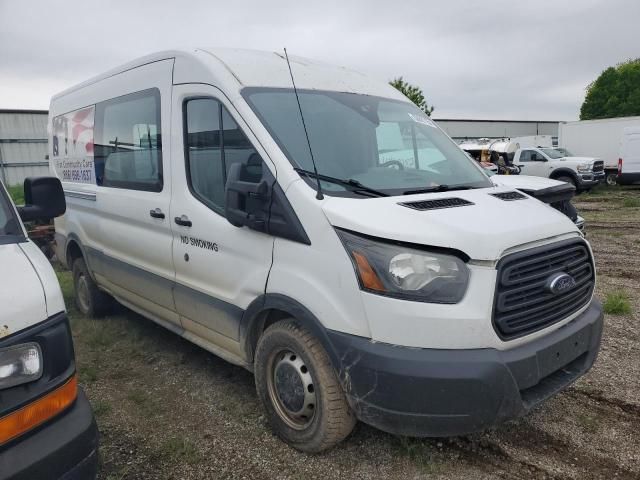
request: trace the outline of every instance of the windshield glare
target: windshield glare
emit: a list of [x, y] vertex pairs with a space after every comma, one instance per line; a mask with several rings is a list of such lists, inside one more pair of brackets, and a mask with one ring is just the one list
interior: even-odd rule
[[0, 183], [0, 237], [5, 236], [10, 236], [19, 235], [22, 233], [13, 209], [5, 192], [4, 187]]
[[[407, 190], [429, 188], [437, 185], [483, 187], [492, 186], [486, 176], [426, 115], [411, 103], [359, 94], [303, 90], [298, 92], [313, 154], [319, 174], [344, 179], [354, 179], [368, 187], [394, 194]], [[293, 165], [306, 170], [314, 170], [294, 91], [290, 89], [244, 89], [243, 95]], [[323, 190], [344, 191], [344, 187], [323, 181]]]
[[541, 150], [551, 158], [554, 159], [558, 159], [560, 158], [572, 156], [570, 152], [567, 150], [563, 148], [546, 148]]

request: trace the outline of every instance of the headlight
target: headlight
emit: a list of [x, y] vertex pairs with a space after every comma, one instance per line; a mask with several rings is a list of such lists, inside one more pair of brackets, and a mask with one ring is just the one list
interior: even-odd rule
[[577, 166], [577, 171], [581, 173], [587, 173], [591, 171], [592, 169], [592, 165], [588, 163], [584, 163], [586, 164], [581, 164]]
[[465, 262], [456, 256], [409, 247], [398, 244], [370, 239], [341, 230], [336, 230], [352, 260], [361, 289], [377, 294], [410, 300], [434, 303], [454, 304], [462, 300], [468, 284], [469, 272]]
[[42, 374], [42, 354], [38, 343], [28, 343], [7, 348], [0, 351], [0, 390], [37, 380]]

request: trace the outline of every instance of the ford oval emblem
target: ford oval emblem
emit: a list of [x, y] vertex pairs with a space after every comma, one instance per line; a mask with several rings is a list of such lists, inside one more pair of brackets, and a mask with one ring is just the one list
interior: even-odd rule
[[573, 289], [576, 285], [575, 279], [570, 275], [566, 273], [557, 273], [551, 276], [550, 276], [545, 285], [546, 290], [555, 295], [558, 295]]

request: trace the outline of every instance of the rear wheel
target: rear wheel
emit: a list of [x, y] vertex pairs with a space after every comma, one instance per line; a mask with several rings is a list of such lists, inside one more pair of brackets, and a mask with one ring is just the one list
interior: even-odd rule
[[90, 276], [84, 259], [80, 257], [73, 262], [73, 276], [75, 292], [75, 302], [78, 309], [83, 315], [93, 318], [103, 316], [109, 312], [113, 306], [113, 299], [107, 294], [101, 291]]
[[356, 419], [349, 406], [336, 374], [325, 351], [318, 340], [291, 319], [276, 323], [269, 327], [260, 338], [255, 357], [255, 378], [257, 391], [270, 425], [278, 436], [295, 448], [304, 452], [315, 453], [331, 448], [349, 435], [356, 423]]

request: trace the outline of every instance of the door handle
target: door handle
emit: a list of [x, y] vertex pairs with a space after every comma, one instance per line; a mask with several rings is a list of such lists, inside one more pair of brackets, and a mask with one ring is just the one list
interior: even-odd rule
[[165, 214], [158, 208], [152, 210], [150, 210], [149, 215], [154, 218], [164, 219], [165, 218]]
[[182, 215], [182, 216], [174, 218], [175, 223], [182, 226], [191, 227], [192, 223], [186, 215]]

